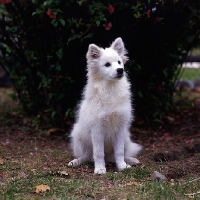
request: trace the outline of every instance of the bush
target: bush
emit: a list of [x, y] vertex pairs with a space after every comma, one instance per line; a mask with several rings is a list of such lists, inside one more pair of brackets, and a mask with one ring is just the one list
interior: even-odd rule
[[200, 5], [198, 0], [189, 1], [183, 0], [154, 1], [152, 0], [137, 1], [130, 0], [118, 1], [101, 1], [75, 0], [68, 1], [54, 0], [0, 0], [1, 4], [1, 29], [0, 48], [1, 64], [9, 74], [25, 112], [30, 116], [34, 117], [36, 122], [44, 122], [48, 125], [63, 125], [66, 118], [73, 117], [73, 113], [74, 107], [81, 96], [81, 91], [85, 82], [85, 56], [89, 44], [94, 43], [103, 47], [107, 46], [117, 37], [122, 37], [129, 53], [130, 60], [127, 66], [133, 87], [134, 97], [134, 103], [136, 106], [136, 115], [144, 120], [149, 120], [153, 121], [160, 120], [173, 104], [174, 81], [178, 74], [178, 64], [182, 63], [188, 52], [194, 45], [198, 38], [199, 34], [199, 21], [198, 14]]

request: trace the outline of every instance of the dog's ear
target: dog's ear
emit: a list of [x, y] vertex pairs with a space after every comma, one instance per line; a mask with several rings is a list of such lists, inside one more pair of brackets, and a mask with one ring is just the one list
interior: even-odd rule
[[111, 47], [112, 48], [119, 54], [119, 57], [120, 55], [122, 59], [125, 64], [128, 60], [128, 57], [126, 56], [127, 52], [124, 46], [124, 44], [121, 38], [120, 37], [116, 39], [115, 40], [112, 44]]
[[116, 51], [117, 51], [117, 52], [120, 56], [125, 54], [125, 51], [124, 44], [121, 38], [120, 37], [116, 39], [115, 40], [112, 44], [111, 47], [112, 48]]
[[89, 59], [95, 59], [100, 57], [100, 48], [94, 44], [90, 44], [88, 50], [87, 55], [87, 59], [91, 58]]

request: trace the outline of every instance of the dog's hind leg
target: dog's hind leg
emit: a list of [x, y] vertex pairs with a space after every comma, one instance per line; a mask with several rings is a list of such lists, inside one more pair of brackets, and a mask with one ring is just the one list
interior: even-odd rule
[[82, 164], [82, 163], [87, 161], [90, 160], [91, 155], [91, 151], [88, 146], [87, 142], [85, 141], [88, 141], [81, 136], [86, 134], [80, 131], [84, 129], [81, 129], [81, 128], [79, 124], [75, 124], [74, 128], [71, 135], [71, 146], [73, 150], [73, 153], [75, 157], [75, 159], [69, 162], [68, 165], [69, 166], [77, 166]]
[[71, 167], [80, 165], [86, 161], [86, 158], [84, 157], [81, 157], [77, 158], [69, 162], [68, 165], [69, 166]]
[[74, 155], [76, 158], [69, 162], [68, 165], [69, 166], [76, 166], [80, 165], [85, 162], [90, 161], [92, 156], [89, 154], [92, 154], [88, 151], [85, 151], [82, 145], [80, 144], [82, 143], [77, 142], [79, 143], [75, 145], [74, 148]]
[[133, 157], [125, 157], [125, 161], [127, 164], [133, 166], [131, 165], [136, 165], [140, 163], [141, 162], [137, 159]]
[[69, 166], [76, 166], [80, 165], [85, 162], [90, 160], [89, 152], [85, 151], [84, 150], [82, 143], [76, 141], [74, 144], [73, 151], [74, 149], [74, 155], [76, 158], [69, 162], [68, 165]]

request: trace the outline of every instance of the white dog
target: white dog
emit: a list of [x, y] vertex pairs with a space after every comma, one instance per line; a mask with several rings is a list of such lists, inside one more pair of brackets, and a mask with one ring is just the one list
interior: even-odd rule
[[104, 49], [90, 43], [87, 55], [87, 83], [83, 93], [83, 98], [77, 115], [77, 119], [71, 134], [72, 146], [76, 159], [69, 162], [68, 166], [76, 166], [86, 161], [94, 161], [95, 167], [94, 174], [106, 174], [105, 161], [117, 162], [116, 163], [118, 170], [122, 170], [131, 166], [140, 163], [135, 157], [141, 149], [141, 146], [135, 143], [131, 142], [129, 130], [132, 119], [130, 84], [127, 79], [124, 69], [124, 64], [128, 60], [122, 39], [121, 38], [117, 38], [110, 47]]

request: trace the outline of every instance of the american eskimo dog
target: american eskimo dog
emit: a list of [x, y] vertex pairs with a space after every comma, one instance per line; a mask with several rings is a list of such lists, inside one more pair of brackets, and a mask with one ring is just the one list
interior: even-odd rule
[[71, 134], [71, 141], [75, 159], [69, 162], [68, 166], [77, 166], [86, 161], [94, 161], [95, 168], [94, 171], [95, 174], [106, 174], [105, 161], [116, 162], [117, 170], [122, 170], [131, 166], [140, 163], [135, 157], [141, 149], [141, 146], [131, 141], [129, 131], [130, 125], [133, 119], [132, 114], [130, 84], [127, 79], [124, 69], [124, 65], [128, 59], [124, 45], [124, 44], [121, 38], [117, 38], [111, 45], [110, 47], [104, 49], [99, 47], [94, 44], [90, 44], [86, 57], [87, 57], [87, 83], [83, 93], [83, 99], [80, 104], [77, 114], [77, 118]]

